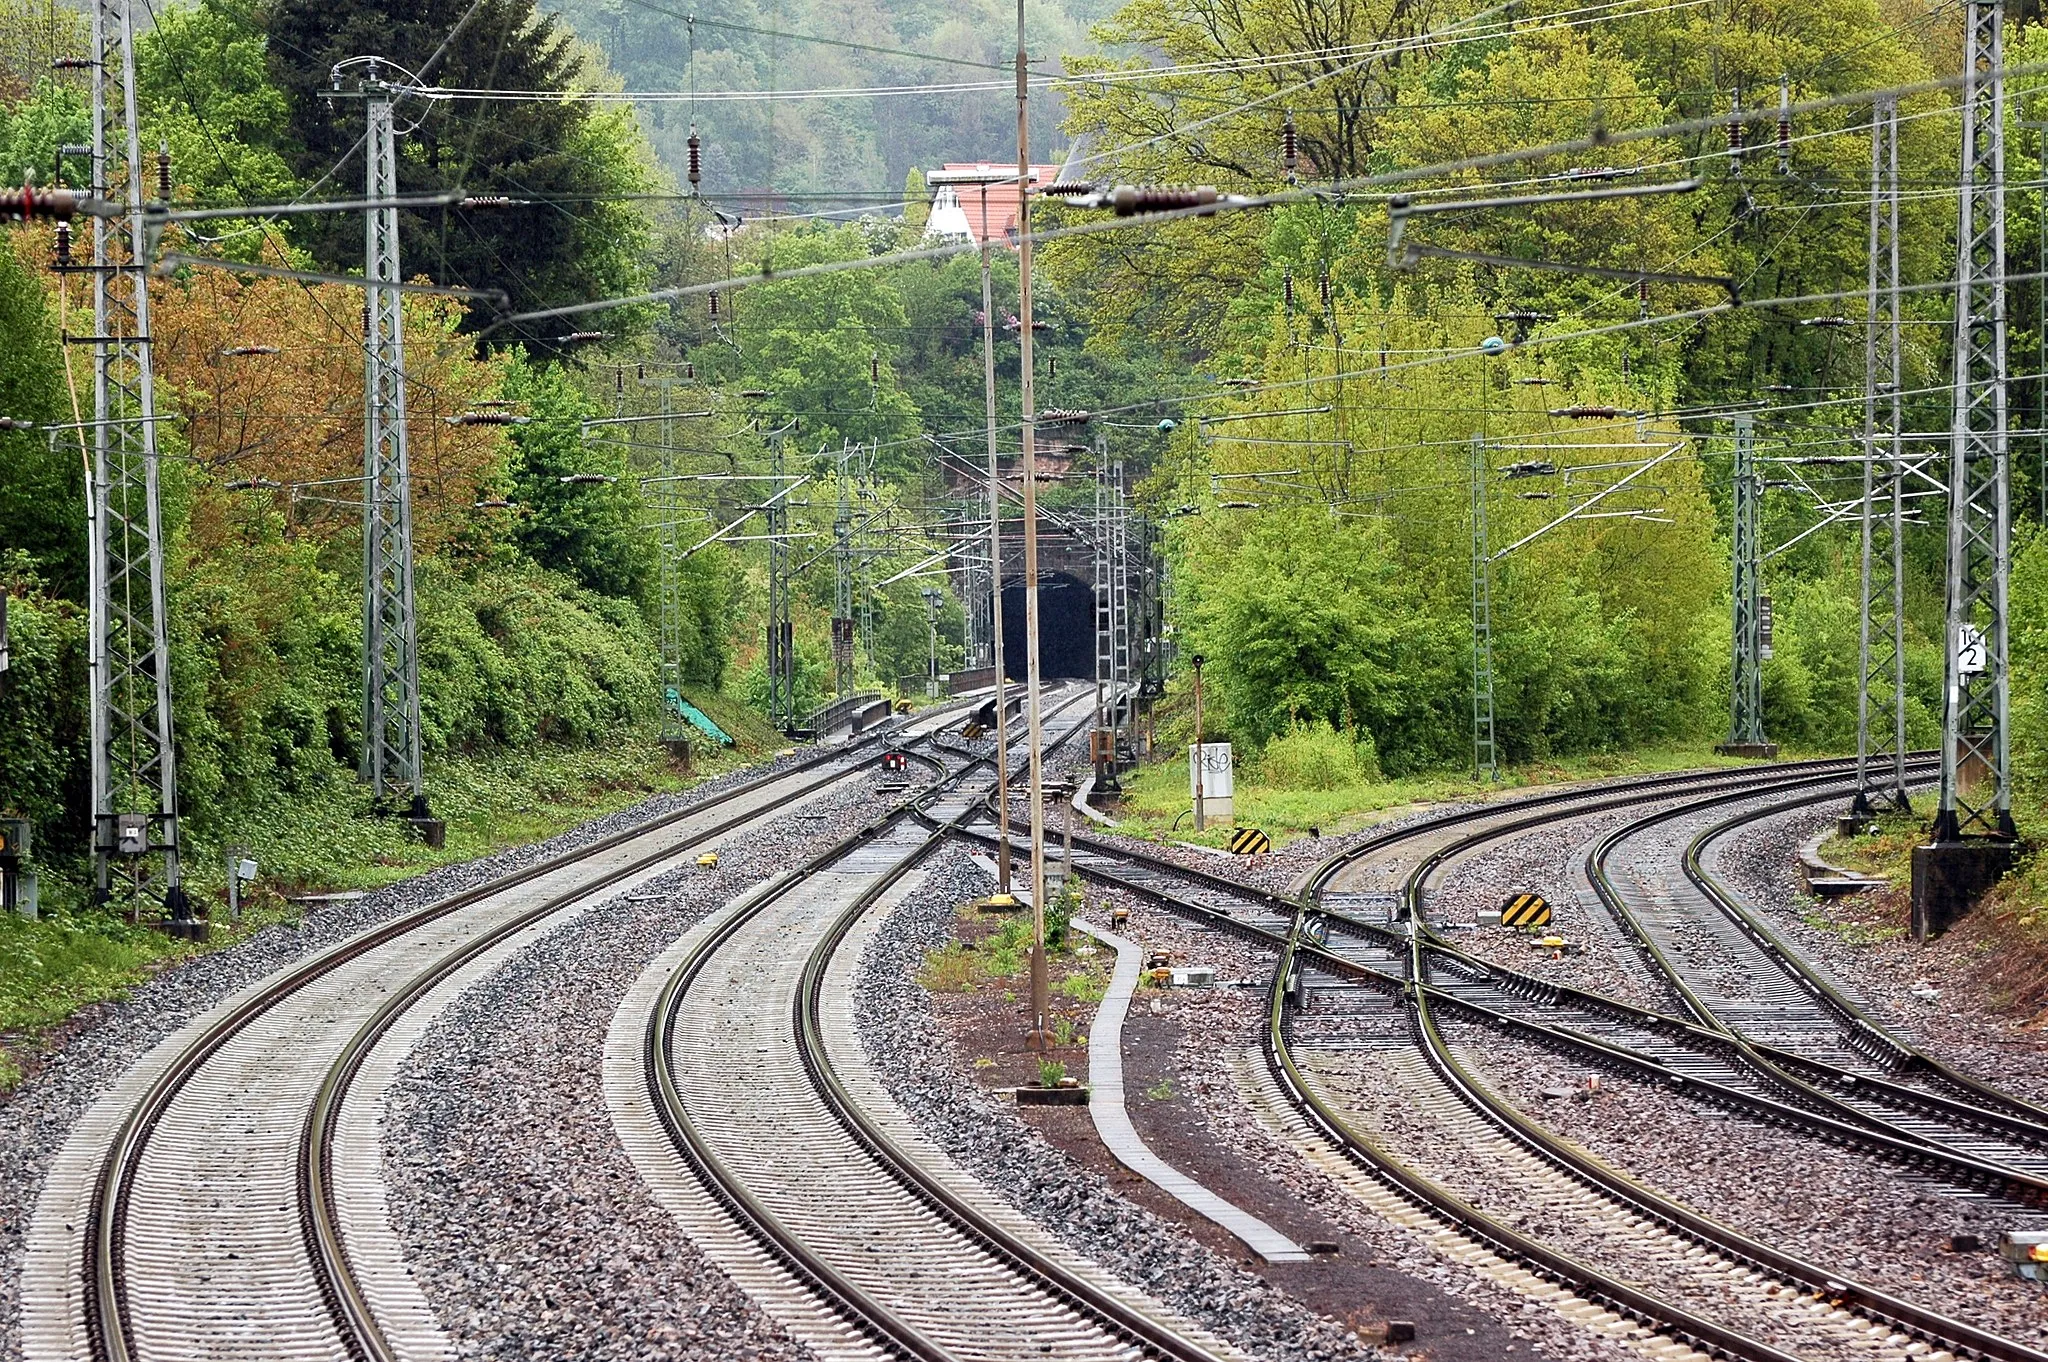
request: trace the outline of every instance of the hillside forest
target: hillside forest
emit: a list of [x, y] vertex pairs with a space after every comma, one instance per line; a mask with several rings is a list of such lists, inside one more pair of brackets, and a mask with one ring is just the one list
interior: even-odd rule
[[[1954, 264], [1955, 162], [1956, 9], [1901, 0], [1473, 4], [1466, 0], [1051, 0], [1026, 6], [1035, 158], [1099, 183], [1200, 184], [1286, 202], [1160, 223], [1047, 201], [1037, 267], [1036, 405], [1092, 411], [1162, 538], [1173, 654], [1206, 654], [1210, 725], [1249, 761], [1304, 734], [1375, 778], [1463, 770], [1471, 760], [1473, 498], [1490, 535], [1498, 740], [1508, 763], [1712, 745], [1729, 727], [1731, 467], [1738, 412], [1766, 462], [1762, 523], [1775, 632], [1764, 684], [1769, 737], [1796, 752], [1855, 748], [1859, 541], [1839, 507], [1862, 494], [1871, 90], [1909, 87], [1900, 103], [1901, 277], [1940, 281]], [[863, 568], [862, 685], [923, 673], [931, 637], [921, 587], [939, 585], [942, 664], [964, 656], [958, 582], [897, 573], [933, 552], [930, 524], [966, 512], [935, 451], [975, 457], [983, 442], [980, 260], [926, 253], [924, 173], [949, 162], [1014, 159], [1013, 12], [988, 3], [588, 0], [140, 0], [136, 57], [143, 146], [168, 150], [178, 205], [231, 208], [361, 192], [362, 102], [333, 97], [335, 64], [368, 54], [432, 89], [404, 101], [400, 191], [469, 197], [400, 215], [404, 270], [421, 283], [500, 291], [519, 315], [728, 280], [731, 287], [503, 325], [492, 306], [423, 293], [406, 298], [421, 679], [430, 782], [453, 805], [511, 781], [513, 803], [592, 783], [637, 788], [662, 757], [656, 668], [663, 518], [716, 528], [745, 504], [730, 480], [647, 494], [658, 470], [811, 476], [791, 526], [828, 544], [841, 484], [885, 526]], [[182, 804], [198, 877], [240, 843], [285, 882], [331, 883], [346, 865], [407, 860], [360, 790], [362, 303], [359, 288], [186, 265], [152, 280]], [[22, 223], [0, 249], [0, 413], [38, 428], [0, 430], [0, 583], [9, 595], [13, 664], [0, 680], [0, 808], [34, 821], [46, 912], [86, 910], [86, 573], [79, 423], [92, 412], [85, 283], [53, 270], [49, 225]], [[85, 15], [54, 0], [0, 0], [0, 179], [79, 183], [90, 118], [85, 81], [57, 63], [89, 47]], [[679, 559], [683, 682], [691, 700], [731, 716], [762, 703], [767, 548], [734, 542]], [[2048, 781], [2048, 437], [2015, 438], [2015, 747], [2032, 790]], [[171, 226], [165, 250], [342, 277], [364, 268], [360, 214], [250, 215]], [[1908, 687], [1912, 744], [1929, 745], [1940, 720], [1942, 509], [1923, 501], [1907, 542]], [[1947, 430], [1948, 300], [1929, 289], [1904, 295], [1901, 401], [1908, 430]], [[2011, 285], [2014, 428], [2048, 430], [2038, 278]], [[2008, 257], [2041, 259], [2039, 142], [2016, 122], [2034, 96], [2014, 77]], [[796, 577], [800, 699], [830, 699], [830, 560]], [[1392, 215], [1454, 194], [1544, 195], [1546, 203], [1407, 216], [1414, 261], [1389, 260]], [[1019, 394], [1014, 329], [997, 325], [998, 425], [1015, 443]], [[1746, 123], [1746, 142], [1688, 121], [1777, 103], [1799, 114]], [[2048, 60], [2048, 31], [2028, 17], [2007, 35], [2009, 64]], [[998, 321], [1015, 313], [1017, 253], [991, 251]], [[668, 403], [689, 415], [666, 451], [642, 422]], [[1093, 505], [1090, 482], [1048, 485], [1052, 507]], [[1576, 194], [1687, 178], [1689, 192]], [[763, 279], [837, 261], [866, 267]]]

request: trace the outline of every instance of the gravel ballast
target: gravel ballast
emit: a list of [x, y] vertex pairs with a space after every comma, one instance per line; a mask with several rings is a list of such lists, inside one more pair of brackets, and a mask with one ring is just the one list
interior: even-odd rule
[[276, 972], [385, 921], [542, 860], [714, 798], [735, 787], [796, 765], [802, 758], [792, 757], [726, 774], [681, 793], [656, 797], [590, 822], [548, 840], [457, 865], [446, 866], [372, 892], [361, 899], [325, 904], [296, 923], [271, 926], [228, 948], [191, 959], [148, 979], [126, 998], [90, 1006], [65, 1027], [55, 1045], [22, 1086], [0, 1102], [0, 1362], [20, 1357], [18, 1296], [24, 1235], [49, 1165], [73, 1124], [142, 1055], [193, 1017]]
[[[1462, 1023], [1445, 1029], [1461, 1060], [1485, 1076], [1492, 1088], [1547, 1128], [1707, 1215], [1828, 1270], [2040, 1348], [2048, 1342], [2048, 1308], [2041, 1285], [2022, 1280], [1999, 1258], [1998, 1235], [2016, 1223], [2010, 1212], [1982, 1200], [1953, 1197], [1892, 1167], [1817, 1140], [1682, 1098], [1649, 1084], [1602, 1074], [1596, 1091], [1586, 1091], [1587, 1070], [1543, 1049]], [[1975, 1235], [1980, 1247], [1958, 1253], [1950, 1245], [1960, 1235]]]
[[1255, 1357], [1283, 1362], [1378, 1356], [1355, 1337], [1187, 1238], [1178, 1228], [1115, 1194], [1100, 1178], [1070, 1160], [964, 1076], [962, 1058], [931, 1012], [928, 996], [914, 978], [926, 953], [948, 941], [956, 905], [987, 891], [988, 881], [962, 854], [954, 852], [933, 863], [928, 881], [899, 905], [864, 953], [856, 984], [863, 1043], [896, 1101], [936, 1144], [1021, 1212], [1037, 1220], [1074, 1249]]

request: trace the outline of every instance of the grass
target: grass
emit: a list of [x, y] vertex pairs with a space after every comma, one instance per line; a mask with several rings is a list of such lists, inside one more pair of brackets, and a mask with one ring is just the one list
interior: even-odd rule
[[1108, 981], [1107, 976], [1100, 967], [1091, 965], [1087, 968], [1068, 975], [1060, 981], [1055, 990], [1058, 994], [1078, 1002], [1091, 1005], [1100, 1003], [1106, 992]]
[[1927, 840], [1928, 824], [1925, 814], [1887, 814], [1872, 819], [1868, 824], [1876, 830], [1847, 838], [1835, 833], [1824, 840], [1819, 847], [1820, 857], [1831, 864], [1866, 875], [1881, 876], [1895, 885], [1909, 885], [1911, 849]]
[[[1500, 786], [1482, 783], [1461, 772], [1436, 772], [1320, 790], [1295, 789], [1262, 783], [1254, 766], [1241, 765], [1236, 777], [1234, 825], [1261, 828], [1280, 846], [1318, 828], [1325, 836], [1346, 832], [1376, 821], [1386, 811], [1419, 804], [1466, 799], [1504, 790], [1569, 781], [1661, 773], [1692, 768], [1745, 765], [1742, 759], [1715, 755], [1709, 747], [1644, 751], [1625, 755], [1595, 754], [1504, 769]], [[1213, 824], [1201, 834], [1193, 832], [1185, 752], [1141, 768], [1124, 778], [1125, 797], [1114, 811], [1124, 833], [1156, 840], [1177, 839], [1222, 847], [1227, 843], [1228, 829]]]
[[38, 921], [0, 915], [0, 1095], [20, 1084], [26, 1062], [54, 1028], [90, 1003], [122, 997], [150, 975], [194, 954], [221, 949], [272, 925], [297, 922], [304, 911], [282, 894], [316, 890], [371, 889], [431, 868], [542, 839], [663, 792], [677, 790], [758, 758], [759, 744], [703, 754], [692, 777], [681, 776], [657, 741], [635, 739], [600, 749], [546, 748], [533, 752], [445, 760], [430, 769], [429, 791], [435, 814], [448, 822], [445, 848], [427, 849], [401, 821], [370, 817], [366, 796], [350, 781], [275, 803], [226, 829], [231, 840], [249, 847], [261, 870], [238, 926], [225, 918], [225, 858], [217, 846], [189, 843], [186, 866], [188, 892], [212, 915], [212, 940], [200, 947], [86, 907], [76, 866], [41, 866], [45, 916]]
[[1145, 1090], [1145, 1095], [1148, 1099], [1156, 1101], [1165, 1101], [1170, 1100], [1176, 1095], [1170, 1078], [1163, 1078], [1155, 1084]]
[[[1970, 954], [1978, 986], [1991, 1006], [2021, 1018], [2024, 1027], [2048, 1028], [2048, 855], [2039, 850], [2048, 839], [2048, 798], [2022, 784], [2016, 793], [2014, 812], [2023, 844], [2017, 865], [1950, 934], [1956, 947]], [[1905, 934], [1913, 848], [1927, 841], [1931, 804], [1925, 802], [1916, 813], [1873, 818], [1867, 830], [1851, 837], [1831, 836], [1820, 844], [1821, 858], [1837, 866], [1886, 879], [1891, 887], [1872, 895], [1858, 922], [1851, 907], [1838, 907], [1813, 925], [1837, 932], [1853, 944], [1875, 944], [1898, 939]]]
[[977, 970], [975, 953], [962, 943], [952, 942], [944, 947], [928, 952], [918, 979], [924, 988], [935, 993], [968, 993], [974, 990]]

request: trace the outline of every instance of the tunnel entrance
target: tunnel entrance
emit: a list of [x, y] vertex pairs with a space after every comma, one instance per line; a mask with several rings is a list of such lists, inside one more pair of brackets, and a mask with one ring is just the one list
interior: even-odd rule
[[[1041, 678], [1047, 680], [1062, 678], [1093, 678], [1095, 670], [1094, 592], [1087, 582], [1062, 572], [1040, 575], [1038, 604]], [[1021, 581], [1006, 582], [1002, 598], [1005, 677], [1020, 682], [1026, 674], [1025, 591]]]

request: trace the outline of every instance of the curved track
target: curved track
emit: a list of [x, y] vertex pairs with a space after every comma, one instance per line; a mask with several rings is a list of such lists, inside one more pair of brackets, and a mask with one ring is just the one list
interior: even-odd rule
[[494, 879], [374, 927], [245, 991], [196, 1019], [143, 1058], [76, 1126], [49, 1173], [30, 1232], [22, 1285], [25, 1359], [388, 1358], [444, 1355], [448, 1347], [402, 1265], [384, 1219], [376, 1131], [381, 1089], [402, 1050], [379, 1042], [415, 1035], [465, 980], [494, 966], [543, 927], [684, 862], [705, 847], [821, 795], [849, 777], [880, 733], [722, 792], [679, 811]]
[[[830, 1043], [849, 1032], [851, 966], [836, 954], [850, 931], [876, 915], [944, 834], [912, 822], [913, 807], [943, 827], [966, 817], [983, 792], [966, 786], [977, 765], [944, 755], [920, 757], [939, 771], [941, 783], [727, 912], [652, 966], [615, 1024], [607, 1090], [629, 1147], [663, 1198], [720, 1260], [809, 1344], [831, 1357], [878, 1350], [927, 1359], [1034, 1357], [1207, 1359], [1223, 1349], [1060, 1251], [971, 1185], [899, 1118], [852, 1045]], [[622, 1070], [636, 1028], [641, 1094], [628, 1092]], [[668, 1149], [651, 1149], [644, 1134], [647, 1114], [657, 1118]]]
[[[1948, 1147], [1922, 1130], [1889, 1131], [1816, 1093], [1812, 1111], [1761, 1092], [1742, 1044], [1723, 1030], [1552, 985], [1467, 954], [1429, 931], [1419, 910], [1427, 877], [1457, 854], [1530, 828], [1653, 802], [1715, 803], [1760, 797], [1755, 771], [1552, 793], [1432, 818], [1380, 834], [1318, 868], [1310, 897], [1360, 861], [1395, 884], [1325, 895], [1314, 936], [1330, 935], [1329, 949], [1299, 935], [1295, 904], [1098, 839], [1077, 836], [1077, 869], [1279, 950], [1267, 1049], [1273, 1091], [1285, 1093], [1298, 1140], [1324, 1145], [1474, 1239], [1481, 1253], [1526, 1265], [1589, 1302], [1704, 1351], [1751, 1358], [1939, 1355], [1936, 1350], [2010, 1359], [2040, 1359], [2039, 1351], [1773, 1250], [1690, 1210], [1566, 1145], [1494, 1095], [1446, 1041], [1435, 1012], [1446, 1007], [1640, 1075], [1659, 1075], [1697, 1096], [1957, 1181], [2030, 1194], [2024, 1173]], [[1836, 794], [1842, 764], [1810, 763], [1772, 771], [1772, 789], [1796, 791], [1795, 804]], [[1297, 1057], [1294, 1034], [1306, 1023], [1328, 1042]], [[1810, 1069], [1855, 1084], [1850, 1070], [1813, 1059]], [[1305, 993], [1315, 998], [1317, 1016], [1304, 1024], [1294, 1006]], [[1542, 1237], [1522, 1232], [1516, 1222], [1571, 1228]], [[1473, 1204], [1459, 1189], [1482, 1193], [1492, 1204]], [[1449, 964], [1448, 984], [1432, 976]]]

